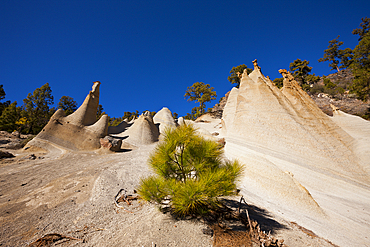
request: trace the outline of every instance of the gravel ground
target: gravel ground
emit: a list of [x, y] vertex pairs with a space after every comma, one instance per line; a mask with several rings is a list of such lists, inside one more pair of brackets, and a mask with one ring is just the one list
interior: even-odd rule
[[[213, 237], [202, 233], [207, 226], [199, 220], [178, 220], [159, 211], [155, 205], [135, 200], [131, 206], [120, 203], [124, 208], [117, 208], [114, 203], [114, 197], [120, 189], [125, 189], [129, 194], [133, 194], [139, 183], [141, 177], [151, 174], [146, 162], [155, 144], [134, 148], [121, 153], [103, 154], [96, 152], [73, 152], [54, 148], [48, 153], [40, 151], [32, 153], [20, 150], [10, 150], [17, 157], [10, 159], [4, 159], [0, 161], [0, 246], [27, 246], [47, 234], [60, 234], [68, 237], [55, 242], [52, 246], [194, 246], [212, 246]], [[255, 210], [250, 215], [260, 222], [262, 229], [270, 230], [279, 239], [283, 238], [288, 246], [333, 246], [305, 229], [301, 229], [295, 224], [272, 215], [266, 210], [255, 206]]]

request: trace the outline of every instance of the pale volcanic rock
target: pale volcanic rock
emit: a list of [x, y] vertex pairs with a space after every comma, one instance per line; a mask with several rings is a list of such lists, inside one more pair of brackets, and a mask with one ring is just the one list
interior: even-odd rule
[[130, 126], [132, 125], [130, 124], [125, 120], [123, 120], [119, 125], [115, 126], [109, 126], [108, 129], [108, 134], [118, 134], [123, 132]]
[[172, 112], [166, 107], [164, 107], [154, 115], [153, 120], [154, 124], [159, 124], [159, 131], [162, 135], [163, 134], [166, 128], [173, 128], [177, 126], [177, 125], [172, 115]]
[[149, 112], [146, 112], [139, 116], [139, 118], [134, 121], [131, 127], [129, 127], [126, 131], [116, 135], [114, 136], [128, 138], [123, 141], [136, 145], [146, 144], [151, 144], [158, 141], [159, 133], [158, 127], [154, 124], [153, 119]]
[[[246, 168], [240, 185], [242, 194], [252, 201], [257, 201], [275, 212], [283, 214], [286, 219], [294, 221], [341, 246], [357, 245], [364, 246], [366, 233], [370, 228], [363, 223], [370, 221], [368, 213], [370, 209], [370, 132], [369, 122], [340, 112], [332, 118], [323, 113], [309, 96], [303, 91], [290, 73], [285, 70], [280, 70], [284, 78], [283, 87], [280, 91], [270, 79], [264, 76], [254, 60], [254, 71], [249, 75], [244, 71], [239, 89], [232, 88], [223, 112], [221, 133], [226, 139], [225, 154], [228, 158], [237, 158]], [[359, 208], [349, 213], [352, 208]]]
[[73, 113], [68, 116], [67, 117], [62, 109], [58, 109], [53, 115], [46, 126], [42, 130], [34, 139], [27, 144], [25, 148], [40, 148], [47, 149], [50, 145], [47, 143], [52, 143], [71, 150], [94, 150], [100, 148], [100, 139], [107, 135], [108, 121], [108, 116], [104, 115], [96, 122], [96, 115], [99, 102], [99, 90], [100, 82], [96, 81], [93, 85], [92, 89], [86, 97], [82, 105]]
[[178, 125], [180, 125], [180, 126], [185, 124], [185, 121], [183, 117], [179, 117], [177, 123], [178, 121]]

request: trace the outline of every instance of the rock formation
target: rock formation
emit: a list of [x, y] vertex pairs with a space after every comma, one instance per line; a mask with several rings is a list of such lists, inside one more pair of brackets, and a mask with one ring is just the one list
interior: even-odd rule
[[[327, 160], [326, 165], [320, 165], [315, 168], [329, 170], [335, 173], [339, 171], [357, 180], [361, 167], [357, 165], [357, 161], [351, 150], [351, 143], [353, 139], [320, 110], [311, 98], [303, 91], [290, 73], [285, 70], [278, 71], [284, 76], [284, 86], [280, 91], [270, 80], [262, 75], [259, 67], [255, 64], [254, 71], [249, 75], [244, 71], [241, 81], [240, 88], [233, 88], [229, 96], [223, 115], [223, 127], [229, 138], [242, 139], [251, 144], [266, 148], [281, 155], [287, 155], [293, 158], [296, 156], [300, 161], [308, 162], [315, 166], [314, 160]], [[336, 165], [332, 166], [334, 160]]]
[[127, 123], [127, 121], [123, 120], [119, 125], [115, 126], [109, 126], [108, 129], [108, 134], [116, 134], [124, 132], [130, 125], [131, 127], [131, 123]]
[[58, 109], [51, 118], [48, 123], [43, 129], [32, 141], [27, 144], [26, 148], [33, 147], [46, 148], [48, 145], [44, 143], [53, 143], [68, 149], [75, 150], [92, 150], [100, 148], [100, 139], [107, 135], [108, 121], [108, 116], [104, 115], [96, 122], [96, 115], [99, 102], [99, 90], [100, 82], [96, 81], [93, 85], [92, 89], [87, 96], [82, 105], [72, 114], [67, 117], [62, 109]]
[[[222, 134], [226, 140], [225, 155], [230, 158], [238, 158], [245, 166], [245, 173], [240, 185], [242, 193], [249, 199], [258, 201], [277, 212], [284, 212], [284, 216], [300, 223], [312, 230], [319, 230], [323, 236], [345, 242], [345, 238], [338, 238], [337, 231], [341, 231], [341, 235], [346, 235], [349, 231], [359, 237], [356, 230], [350, 230], [352, 225], [361, 224], [361, 220], [340, 213], [345, 209], [353, 207], [361, 207], [368, 201], [370, 184], [370, 123], [363, 119], [346, 114], [334, 108], [334, 117], [330, 117], [323, 113], [309, 96], [303, 91], [290, 73], [285, 70], [278, 71], [284, 76], [283, 87], [280, 91], [271, 80], [263, 75], [256, 61], [254, 61], [254, 71], [248, 75], [245, 70], [242, 76], [239, 89], [233, 88], [230, 93], [224, 109], [221, 121], [222, 125]], [[347, 222], [345, 227], [336, 229], [337, 224], [331, 222]], [[361, 217], [368, 218], [365, 212]]]
[[158, 141], [159, 133], [158, 127], [154, 124], [153, 119], [150, 113], [146, 112], [139, 116], [139, 118], [134, 121], [131, 127], [124, 132], [123, 132], [116, 135], [114, 136], [119, 137], [128, 138], [123, 140], [128, 143], [137, 145], [146, 144], [150, 144], [155, 142]]
[[165, 129], [168, 128], [172, 128], [177, 126], [177, 125], [173, 117], [171, 112], [167, 107], [163, 107], [162, 109], [155, 114], [153, 118], [154, 124], [159, 124], [159, 130], [160, 134], [163, 134]]
[[122, 141], [121, 139], [117, 139], [110, 136], [106, 136], [106, 137], [100, 139], [100, 142], [102, 149], [108, 150], [116, 152], [121, 150]]
[[178, 121], [178, 125], [182, 125], [185, 124], [185, 121], [183, 117], [179, 117], [177, 123]]

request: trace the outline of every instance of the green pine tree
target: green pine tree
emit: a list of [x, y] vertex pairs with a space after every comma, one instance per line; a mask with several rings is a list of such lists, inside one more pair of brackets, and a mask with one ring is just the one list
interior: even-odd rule
[[354, 76], [354, 81], [350, 88], [352, 92], [356, 94], [358, 98], [365, 101], [370, 98], [370, 33], [367, 33], [361, 40], [358, 44], [353, 51], [353, 61], [350, 67], [351, 68]]
[[194, 108], [192, 109], [197, 111], [197, 116], [202, 116], [205, 112], [205, 103], [210, 101], [216, 99], [217, 95], [212, 86], [211, 88], [209, 84], [205, 84], [202, 82], [196, 82], [190, 87], [188, 87], [184, 96], [188, 101], [195, 101], [199, 103], [200, 104], [198, 108]]
[[240, 75], [243, 74], [243, 73], [245, 69], [247, 70], [247, 74], [250, 74], [253, 70], [249, 68], [244, 64], [238, 66], [237, 67], [233, 67], [229, 73], [230, 73], [230, 76], [228, 76], [228, 80], [233, 84], [236, 84], [235, 88], [239, 88], [240, 84]]
[[49, 105], [53, 105], [53, 97], [51, 93], [51, 89], [48, 82], [41, 87], [36, 89], [33, 94], [29, 93], [26, 99], [23, 100], [24, 104], [22, 114], [27, 120], [27, 124], [26, 129], [27, 133], [36, 134], [41, 131], [41, 130], [48, 122], [51, 116], [55, 112], [50, 110]]
[[20, 107], [17, 107], [17, 103], [16, 101], [12, 103], [4, 109], [1, 116], [0, 117], [0, 130], [4, 130], [11, 133], [12, 132], [19, 129], [19, 125], [17, 125], [17, 122], [20, 118]]
[[352, 51], [349, 47], [344, 50], [340, 50], [339, 47], [344, 44], [343, 43], [343, 42], [338, 40], [339, 36], [336, 39], [329, 41], [329, 44], [328, 49], [324, 50], [324, 57], [319, 59], [318, 61], [320, 62], [329, 61], [329, 67], [331, 67], [331, 70], [335, 70], [340, 71], [340, 68], [346, 68], [350, 65], [352, 57]]
[[156, 174], [141, 180], [139, 193], [143, 199], [163, 205], [169, 206], [174, 213], [181, 216], [195, 214], [200, 215], [208, 213], [211, 209], [219, 206], [218, 197], [223, 196], [232, 195], [236, 193], [236, 187], [235, 183], [242, 173], [242, 166], [236, 161], [231, 162], [229, 161], [223, 162], [222, 157], [222, 148], [220, 144], [216, 142], [204, 139], [196, 134], [196, 130], [190, 125], [183, 125], [173, 129], [168, 129], [165, 133], [163, 141], [159, 143], [154, 152], [150, 157], [149, 164]]
[[67, 96], [62, 96], [58, 104], [58, 108], [61, 109], [63, 109], [66, 115], [70, 115], [71, 114], [75, 111], [77, 110], [77, 104], [75, 100], [71, 97]]

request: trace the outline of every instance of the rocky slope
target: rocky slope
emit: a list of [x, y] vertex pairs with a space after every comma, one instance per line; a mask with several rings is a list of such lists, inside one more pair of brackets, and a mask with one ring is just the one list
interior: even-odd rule
[[[355, 98], [355, 96], [347, 93], [333, 96], [323, 93], [319, 93], [317, 94], [310, 94], [310, 96], [315, 102], [321, 110], [329, 116], [333, 116], [333, 112], [330, 104], [334, 105], [340, 110], [346, 113], [353, 115], [359, 116], [368, 120], [370, 120], [370, 102], [364, 102]], [[353, 79], [353, 75], [349, 69], [345, 69], [347, 70], [342, 70], [336, 73], [330, 74], [326, 77], [339, 86], [345, 87], [352, 83]], [[220, 102], [215, 105], [211, 110], [212, 115], [220, 119], [222, 116], [223, 109], [226, 104], [230, 91], [221, 98]], [[323, 84], [322, 78], [317, 84]]]

